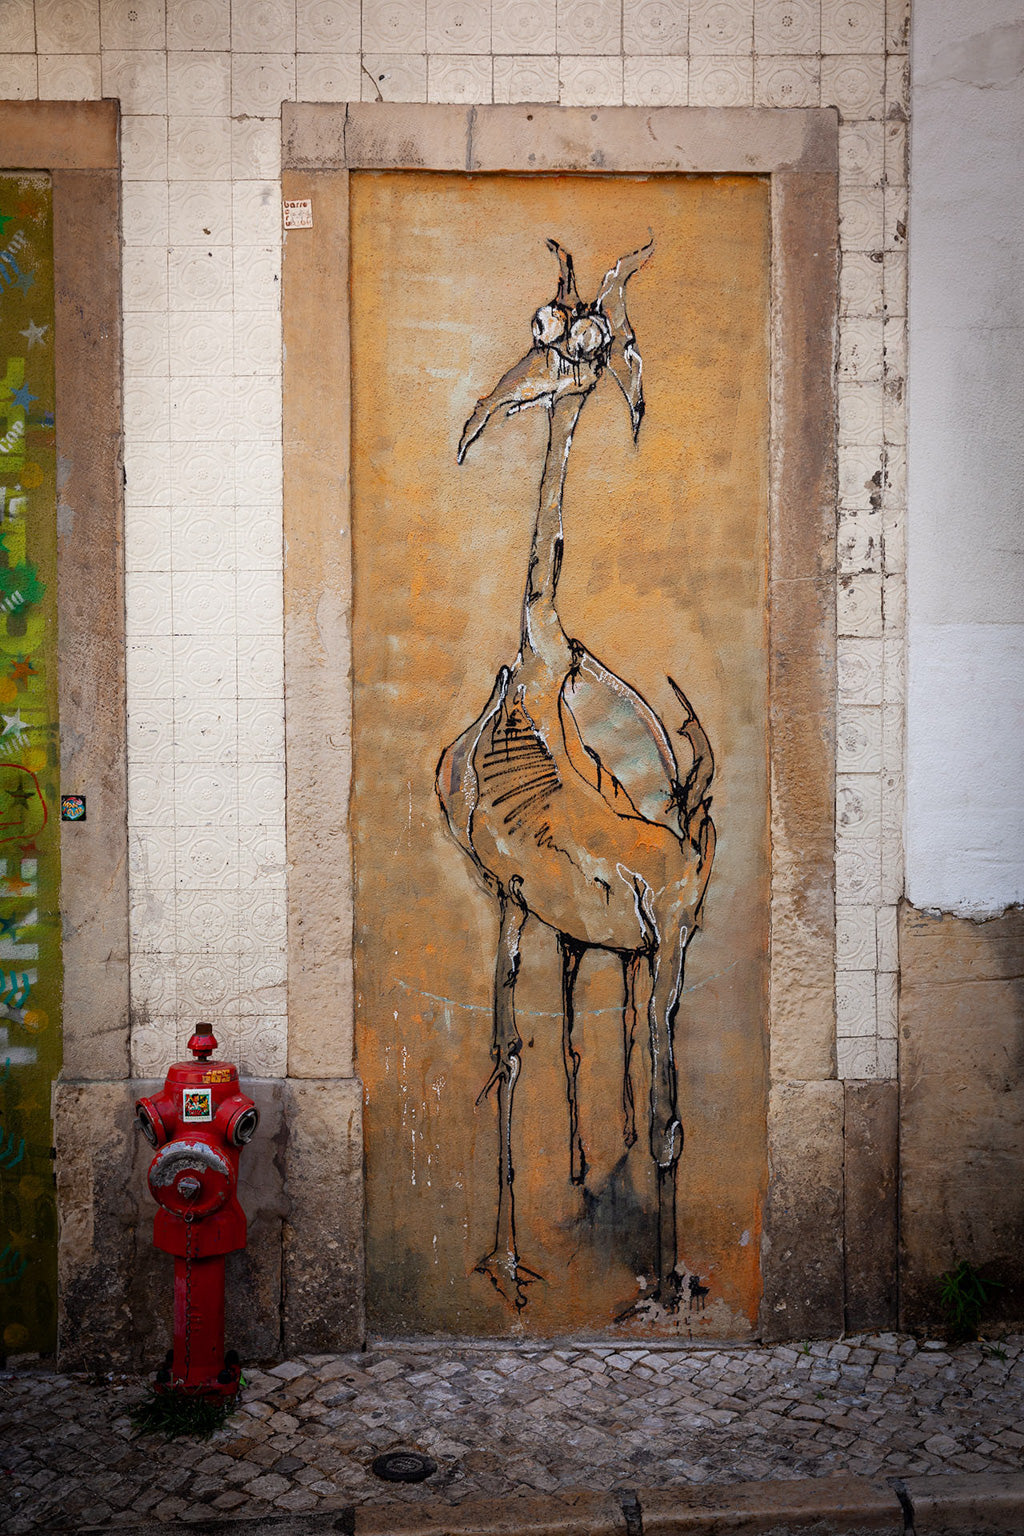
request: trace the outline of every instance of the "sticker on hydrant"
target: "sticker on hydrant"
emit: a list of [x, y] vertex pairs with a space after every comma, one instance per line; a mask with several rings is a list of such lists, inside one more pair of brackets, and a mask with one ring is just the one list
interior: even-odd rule
[[191, 1088], [183, 1091], [182, 1100], [182, 1121], [190, 1123], [211, 1121], [213, 1117], [212, 1092], [211, 1088]]

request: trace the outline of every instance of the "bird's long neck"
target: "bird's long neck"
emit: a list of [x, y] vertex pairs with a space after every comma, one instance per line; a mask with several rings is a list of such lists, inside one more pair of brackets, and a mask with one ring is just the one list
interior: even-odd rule
[[550, 645], [564, 646], [565, 640], [555, 605], [563, 548], [562, 498], [573, 433], [585, 397], [565, 396], [549, 409], [549, 435], [542, 476], [524, 597], [521, 641], [523, 651], [543, 652]]

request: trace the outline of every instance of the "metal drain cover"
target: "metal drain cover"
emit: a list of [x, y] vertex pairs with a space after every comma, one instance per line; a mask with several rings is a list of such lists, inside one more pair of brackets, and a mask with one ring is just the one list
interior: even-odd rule
[[373, 1473], [385, 1481], [413, 1483], [421, 1482], [437, 1471], [437, 1463], [426, 1455], [410, 1451], [395, 1451], [382, 1454], [374, 1459], [371, 1465]]

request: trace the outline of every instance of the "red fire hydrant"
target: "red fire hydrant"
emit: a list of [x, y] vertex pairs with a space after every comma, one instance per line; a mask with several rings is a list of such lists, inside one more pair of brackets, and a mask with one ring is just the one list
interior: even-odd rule
[[238, 1359], [225, 1361], [224, 1337], [225, 1255], [246, 1245], [246, 1218], [236, 1196], [240, 1150], [253, 1136], [259, 1119], [255, 1103], [240, 1091], [235, 1065], [209, 1060], [217, 1046], [210, 1024], [200, 1022], [187, 1045], [196, 1060], [177, 1062], [169, 1069], [161, 1095], [136, 1101], [137, 1124], [156, 1151], [148, 1172], [148, 1187], [160, 1207], [154, 1221], [154, 1246], [174, 1256], [174, 1345], [169, 1367], [157, 1374], [155, 1390], [205, 1396], [231, 1397], [239, 1390]]

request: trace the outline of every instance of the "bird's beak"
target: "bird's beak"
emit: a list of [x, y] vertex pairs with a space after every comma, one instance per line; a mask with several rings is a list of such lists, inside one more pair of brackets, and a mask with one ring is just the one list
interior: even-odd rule
[[500, 411], [510, 414], [554, 393], [557, 382], [557, 365], [553, 366], [550, 353], [545, 348], [532, 348], [525, 356], [504, 374], [490, 394], [480, 400], [463, 427], [456, 460], [461, 464], [470, 445], [482, 432], [493, 415]]

